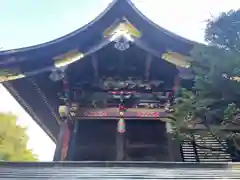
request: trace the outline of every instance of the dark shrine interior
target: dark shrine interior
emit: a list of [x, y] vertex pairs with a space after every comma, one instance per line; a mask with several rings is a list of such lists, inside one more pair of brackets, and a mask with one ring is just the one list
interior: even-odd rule
[[[166, 146], [167, 148], [166, 132], [165, 123], [159, 120], [141, 120], [137, 119], [133, 120], [126, 120], [126, 131], [123, 138], [123, 156], [119, 159], [117, 154], [120, 149], [117, 144], [118, 138], [117, 125], [118, 119], [106, 120], [101, 120], [89, 119], [87, 120], [78, 120], [78, 131], [74, 156], [74, 161], [107, 161], [124, 160], [129, 161], [133, 160], [140, 161], [157, 161], [155, 160], [165, 161], [168, 156]], [[97, 67], [98, 75], [96, 80], [96, 71], [92, 63], [92, 56], [87, 57], [80, 61], [70, 65], [66, 72], [69, 79], [71, 88], [81, 89], [94, 92], [96, 96], [92, 96], [93, 100], [102, 97], [107, 98], [100, 93], [105, 89], [100, 86], [93, 86], [96, 82], [108, 77], [112, 78], [116, 81], [128, 81], [130, 76], [134, 80], [144, 80], [141, 82], [144, 82], [148, 52], [134, 45], [125, 51], [121, 52], [113, 47], [112, 43], [96, 52], [94, 55], [97, 61]], [[153, 56], [150, 66], [148, 81], [160, 81], [164, 82], [158, 87], [152, 91], [161, 91], [164, 89], [172, 89], [175, 78], [178, 72], [175, 66], [160, 58]], [[147, 92], [144, 93], [142, 89], [133, 89], [140, 92], [139, 99], [151, 99]], [[133, 90], [130, 88], [114, 87], [112, 90]], [[82, 99], [80, 102], [84, 102]]]
[[[154, 100], [154, 97], [150, 97], [148, 93], [152, 96], [151, 92], [163, 92], [165, 93], [171, 91], [174, 85], [174, 80], [178, 72], [176, 66], [158, 57], [152, 56], [151, 62], [149, 67], [147, 80], [146, 77], [146, 66], [149, 53], [145, 50], [140, 48], [134, 44], [131, 44], [130, 48], [124, 51], [120, 51], [115, 48], [113, 44], [109, 44], [93, 54], [84, 58], [83, 59], [72, 64], [67, 68], [66, 72], [71, 92], [74, 92], [71, 97], [76, 102], [80, 102], [89, 108], [88, 103], [91, 107], [93, 101], [103, 101], [107, 99], [111, 101], [115, 99], [109, 96], [109, 91], [135, 91], [141, 94], [134, 98], [137, 99], [141, 99], [141, 96], [147, 100]], [[58, 85], [61, 92], [61, 84]], [[150, 89], [146, 90], [149, 85]], [[133, 106], [130, 102], [129, 106]]]
[[[104, 78], [110, 77], [118, 79], [127, 80], [131, 77], [137, 79], [144, 79], [146, 68], [146, 60], [149, 53], [133, 44], [132, 44], [130, 48], [122, 52], [116, 49], [113, 44], [109, 44], [93, 54], [96, 58], [99, 79]], [[91, 59], [92, 59], [92, 55], [85, 58], [70, 65], [67, 70], [67, 74], [69, 78], [71, 86], [77, 86], [85, 83], [85, 85], [89, 84], [93, 84], [95, 80], [94, 74], [94, 70]], [[175, 77], [178, 72], [176, 66], [158, 57], [153, 57], [150, 68], [149, 80], [159, 80], [163, 81], [166, 88], [171, 88]]]
[[[124, 154], [121, 160], [130, 161], [165, 161], [168, 156], [167, 153], [167, 141], [166, 136], [165, 123], [159, 120], [139, 120], [126, 120], [126, 131], [124, 134], [124, 151], [123, 149]], [[75, 144], [76, 144], [74, 152], [74, 161], [113, 161], [117, 160], [117, 153], [118, 149], [116, 143], [117, 145], [117, 120], [79, 120], [78, 125], [78, 132]]]

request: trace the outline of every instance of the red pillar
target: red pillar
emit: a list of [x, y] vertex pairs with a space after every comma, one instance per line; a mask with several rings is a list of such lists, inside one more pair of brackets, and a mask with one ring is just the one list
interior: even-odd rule
[[54, 159], [52, 160], [56, 161], [60, 161], [63, 160], [62, 157], [62, 150], [64, 142], [65, 137], [64, 139], [65, 135], [66, 137], [66, 133], [68, 126], [67, 128], [67, 123], [63, 121], [61, 121], [60, 124], [59, 132], [56, 144], [55, 154], [54, 155]]

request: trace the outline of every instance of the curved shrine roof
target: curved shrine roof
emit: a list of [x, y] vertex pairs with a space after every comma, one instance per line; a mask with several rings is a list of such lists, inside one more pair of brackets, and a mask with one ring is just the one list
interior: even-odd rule
[[75, 46], [76, 40], [79, 44], [79, 49], [83, 48], [89, 45], [91, 40], [94, 43], [93, 37], [101, 36], [105, 29], [106, 29], [117, 20], [118, 20], [124, 17], [134, 25], [138, 29], [143, 30], [143, 36], [150, 37], [152, 36], [151, 40], [157, 41], [166, 38], [166, 40], [178, 41], [178, 44], [184, 45], [186, 49], [190, 46], [196, 43], [169, 31], [169, 30], [163, 28], [153, 22], [140, 12], [130, 0], [113, 0], [113, 2], [97, 17], [95, 19], [84, 26], [66, 35], [54, 40], [48, 42], [33, 46], [15, 49], [9, 50], [0, 51], [0, 61], [4, 61], [3, 57], [10, 55], [18, 55], [28, 53], [34, 53], [33, 57], [38, 55], [37, 51], [44, 51], [48, 50], [49, 51], [54, 50], [57, 48], [62, 50], [61, 45], [67, 49], [69, 48], [65, 45], [70, 41], [75, 43], [73, 43]]

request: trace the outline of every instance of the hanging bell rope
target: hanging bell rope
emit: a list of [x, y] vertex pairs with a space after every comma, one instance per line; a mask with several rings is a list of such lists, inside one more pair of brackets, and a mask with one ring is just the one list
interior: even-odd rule
[[118, 128], [117, 129], [119, 133], [124, 133], [126, 131], [125, 122], [123, 118], [120, 118], [118, 122]]
[[120, 118], [118, 122], [117, 129], [118, 132], [120, 133], [124, 133], [126, 131], [126, 127], [125, 123], [124, 116], [125, 107], [122, 105], [120, 105], [119, 108], [119, 114]]

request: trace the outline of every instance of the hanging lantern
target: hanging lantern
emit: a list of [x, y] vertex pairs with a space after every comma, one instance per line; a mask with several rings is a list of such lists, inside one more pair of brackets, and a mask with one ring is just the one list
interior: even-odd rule
[[119, 112], [120, 120], [119, 118], [117, 129], [119, 133], [124, 133], [125, 131], [125, 127], [124, 114], [125, 108], [123, 104], [119, 104]]
[[68, 106], [64, 105], [60, 105], [58, 109], [58, 110], [60, 117], [67, 117], [68, 116], [70, 111]]
[[66, 68], [67, 67], [63, 68], [58, 68], [52, 69], [52, 71], [50, 75], [49, 76], [50, 79], [55, 82], [59, 81], [63, 79], [64, 79], [65, 73], [64, 72]]
[[118, 124], [117, 129], [119, 133], [124, 133], [125, 131], [125, 122], [123, 118], [120, 118], [118, 122]]

